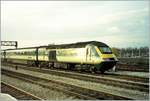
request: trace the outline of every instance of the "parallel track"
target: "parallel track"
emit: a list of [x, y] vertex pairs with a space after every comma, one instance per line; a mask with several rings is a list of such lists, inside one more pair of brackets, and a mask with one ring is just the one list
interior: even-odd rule
[[116, 66], [116, 70], [127, 71], [131, 71], [144, 72], [149, 72], [149, 66], [148, 65], [146, 66], [133, 65], [125, 64], [118, 63]]
[[97, 91], [90, 89], [84, 88], [77, 86], [69, 84], [56, 81], [48, 80], [50, 79], [41, 78], [29, 75], [16, 72], [7, 70], [6, 69], [2, 69], [2, 74], [13, 77], [29, 82], [36, 84], [49, 89], [56, 90], [63, 92], [67, 94], [75, 96], [81, 99], [93, 100], [100, 99], [105, 99], [109, 100], [108, 99], [114, 100], [125, 99], [123, 100], [128, 99], [132, 99], [130, 98], [125, 97], [112, 94], [104, 92]]
[[42, 99], [30, 93], [16, 87], [12, 85], [8, 84], [5, 82], [1, 81], [1, 92], [4, 93], [10, 94], [12, 96], [19, 100], [42, 100]]
[[[144, 83], [136, 81], [132, 81], [122, 80], [114, 78], [113, 77], [115, 77], [114, 75], [107, 75], [99, 76], [85, 75], [77, 73], [73, 73], [61, 71], [51, 70], [42, 69], [34, 68], [29, 68], [21, 66], [21, 67], [18, 68], [22, 68], [24, 69], [33, 71], [42, 73], [51, 74], [59, 76], [71, 78], [76, 79], [87, 81], [99, 83], [105, 84], [118, 87], [129, 89], [139, 90], [140, 91], [149, 92], [149, 88], [148, 90], [149, 86], [148, 83]], [[112, 77], [110, 76], [114, 76]]]

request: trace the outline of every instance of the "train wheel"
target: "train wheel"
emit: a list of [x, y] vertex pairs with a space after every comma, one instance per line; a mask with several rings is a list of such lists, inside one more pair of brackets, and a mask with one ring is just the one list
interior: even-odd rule
[[51, 63], [48, 63], [48, 68], [51, 69]]
[[70, 64], [67, 64], [67, 69], [70, 70], [71, 70], [71, 68]]
[[41, 70], [41, 64], [40, 64], [38, 66]]
[[67, 64], [67, 69], [70, 70], [74, 70], [75, 66], [74, 64]]
[[55, 62], [52, 62], [50, 68], [51, 66], [51, 69], [55, 68], [54, 63]]
[[75, 69], [75, 65], [73, 64], [69, 64], [70, 66], [70, 70], [74, 70]]
[[85, 70], [81, 68], [79, 71], [82, 72], [86, 71]]
[[90, 68], [90, 72], [92, 73], [96, 73], [97, 69], [93, 66], [91, 67]]
[[34, 63], [37, 68], [39, 66], [39, 62], [35, 61]]
[[104, 74], [105, 71], [101, 70], [100, 73], [103, 74]]

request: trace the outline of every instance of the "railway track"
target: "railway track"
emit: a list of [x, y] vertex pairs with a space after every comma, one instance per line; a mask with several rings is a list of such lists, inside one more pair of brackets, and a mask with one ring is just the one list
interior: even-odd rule
[[42, 99], [34, 95], [27, 92], [12, 85], [8, 84], [5, 82], [1, 81], [1, 92], [4, 93], [10, 94], [12, 96], [19, 100], [42, 100]]
[[149, 66], [148, 65], [146, 66], [133, 65], [125, 64], [118, 63], [116, 66], [116, 70], [127, 71], [132, 71], [145, 72], [149, 72]]
[[[147, 83], [148, 85], [149, 81], [149, 78], [140, 77], [134, 76], [125, 75], [121, 74], [122, 75], [118, 74], [115, 74], [108, 73], [104, 74], [105, 76], [110, 77], [111, 77], [119, 79], [122, 79], [130, 81], [140, 82], [143, 83]], [[97, 74], [97, 76], [98, 76], [98, 75]]]
[[77, 98], [91, 100], [101, 99], [105, 99], [109, 100], [108, 99], [114, 100], [125, 99], [123, 100], [128, 99], [132, 99], [127, 97], [126, 97], [108, 93], [100, 91], [98, 91], [90, 89], [77, 86], [65, 83], [60, 82], [47, 79], [43, 78], [41, 78], [29, 75], [16, 72], [4, 69], [2, 69], [2, 74], [5, 75], [20, 79], [28, 82], [36, 84], [49, 89], [60, 91], [70, 95], [76, 96]]
[[[90, 76], [96, 76], [101, 77], [99, 76], [105, 77], [103, 76], [107, 77], [119, 79], [125, 79], [123, 80], [133, 81], [138, 82], [136, 81], [143, 83], [147, 83], [148, 85], [149, 81], [149, 78], [140, 77], [136, 76], [132, 76], [123, 74], [118, 74], [106, 72], [105, 74], [101, 74], [97, 73], [93, 74], [86, 71], [84, 72], [83, 70], [82, 74], [84, 74]], [[26, 64], [13, 63], [9, 64], [11, 63], [4, 64], [6, 63], [3, 63], [4, 66], [8, 66], [15, 67], [17, 66], [18, 68], [33, 70], [33, 68], [38, 69], [40, 69], [40, 71], [44, 71], [42, 70], [48, 71], [48, 72], [52, 70], [53, 71], [54, 70], [58, 71], [59, 69], [60, 72], [64, 72], [68, 73], [68, 71], [71, 75], [73, 73], [77, 73], [81, 74], [82, 73], [79, 71], [74, 71], [63, 69], [56, 68], [50, 69], [48, 69], [44, 67], [39, 68], [35, 67], [31, 66], [33, 67], [29, 66], [25, 65]]]
[[[146, 83], [141, 82], [137, 81], [129, 81], [127, 80], [117, 79], [119, 78], [118, 74], [117, 76], [111, 75], [110, 74], [98, 76], [88, 75], [76, 73], [72, 73], [63, 71], [51, 70], [44, 69], [32, 68], [33, 67], [28, 68], [26, 67], [20, 66], [20, 68], [27, 70], [38, 72], [43, 73], [55, 75], [63, 77], [73, 78], [74, 79], [78, 79], [80, 80], [93, 82], [100, 83], [113, 86], [124, 88], [128, 89], [132, 89], [145, 92], [149, 92], [149, 86], [148, 82]], [[127, 78], [126, 76], [126, 79], [129, 79], [129, 77]], [[138, 78], [136, 78], [136, 80], [140, 79]]]
[[[125, 79], [123, 80], [133, 81], [138, 82], [136, 81], [143, 83], [147, 83], [148, 85], [149, 81], [149, 78], [139, 77], [135, 76], [131, 76], [122, 74], [118, 74], [110, 73], [106, 72], [105, 74], [101, 74], [97, 73], [93, 74], [88, 72], [84, 72], [83, 70], [82, 74], [84, 74], [90, 76], [96, 76], [101, 77], [99, 76], [105, 77], [103, 76], [107, 77], [119, 79]], [[63, 69], [58, 69], [60, 68], [54, 69], [56, 68], [51, 69], [47, 69], [44, 67], [39, 68], [35, 67], [28, 66], [24, 64], [14, 63], [6, 63], [8, 64], [3, 63], [4, 66], [9, 66], [14, 67], [18, 66], [16, 67], [26, 69], [33, 70], [33, 68], [37, 69], [41, 69], [39, 70], [42, 71], [44, 70], [49, 72], [55, 70], [59, 71], [58, 70], [61, 72], [62, 70], [62, 72], [66, 72], [66, 73], [70, 72], [70, 74], [75, 73], [80, 73], [81, 74], [81, 72], [79, 71], [74, 71]], [[28, 68], [29, 67], [31, 68]]]

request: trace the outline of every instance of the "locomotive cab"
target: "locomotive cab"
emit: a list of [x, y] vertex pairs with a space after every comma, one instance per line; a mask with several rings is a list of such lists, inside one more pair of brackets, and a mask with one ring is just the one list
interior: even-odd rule
[[86, 62], [94, 65], [95, 69], [102, 72], [103, 73], [108, 70], [114, 67], [115, 66], [117, 61], [118, 61], [116, 57], [113, 53], [110, 47], [106, 46], [97, 46], [90, 44], [88, 46], [87, 44], [86, 51]]
[[97, 67], [101, 67], [98, 69], [103, 72], [107, 70], [112, 69], [116, 64], [118, 60], [114, 54], [113, 53], [110, 47], [106, 46], [104, 47], [98, 47], [101, 59], [102, 59], [101, 64]]

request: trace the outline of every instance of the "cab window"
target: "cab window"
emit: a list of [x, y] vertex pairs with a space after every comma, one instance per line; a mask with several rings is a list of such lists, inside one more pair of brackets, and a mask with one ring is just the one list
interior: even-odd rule
[[112, 54], [112, 52], [110, 48], [108, 47], [99, 47], [100, 51], [104, 54]]

